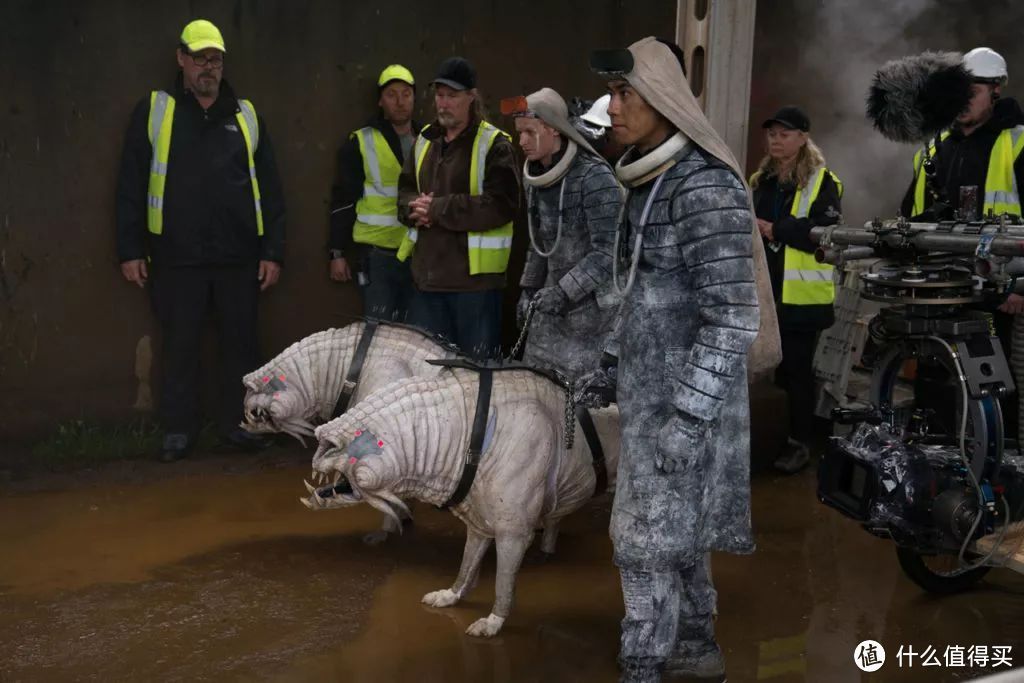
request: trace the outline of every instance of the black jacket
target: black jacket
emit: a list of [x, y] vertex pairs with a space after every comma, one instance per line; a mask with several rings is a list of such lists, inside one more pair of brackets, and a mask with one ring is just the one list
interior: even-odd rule
[[[939, 143], [936, 155], [937, 174], [940, 184], [944, 189], [948, 207], [937, 216], [930, 210], [931, 196], [926, 190], [926, 211], [918, 217], [927, 220], [945, 220], [953, 218], [959, 206], [960, 186], [977, 186], [977, 207], [979, 214], [983, 209], [986, 178], [991, 151], [998, 136], [1003, 130], [1024, 124], [1024, 113], [1016, 100], [1012, 98], [1002, 98], [996, 102], [991, 119], [966, 137], [955, 126], [948, 137]], [[915, 175], [901, 205], [901, 215], [912, 217], [914, 195], [917, 179]], [[1024, 153], [1016, 159], [1014, 166], [1018, 187], [1024, 187]]]
[[[797, 187], [791, 183], [780, 184], [776, 176], [762, 177], [753, 193], [756, 217], [773, 222], [773, 236], [777, 243], [811, 253], [815, 250], [817, 245], [810, 240], [809, 233], [812, 227], [836, 224], [841, 212], [841, 191], [830, 175], [826, 173], [817, 198], [810, 207], [809, 216], [805, 218], [796, 218], [790, 214]], [[819, 330], [829, 328], [834, 322], [833, 305], [790, 305], [781, 303], [784, 268], [784, 249], [773, 250], [766, 239], [765, 249], [779, 320], [780, 327], [789, 330]]]
[[[356, 218], [355, 204], [363, 195], [365, 179], [363, 161], [358, 141], [354, 134], [350, 134], [338, 150], [336, 174], [331, 190], [328, 250], [341, 250], [347, 258], [358, 255], [353, 254], [353, 228]], [[399, 136], [390, 122], [385, 119], [382, 113], [379, 113], [365, 125], [380, 131], [400, 164], [404, 165], [404, 157]], [[417, 122], [412, 121], [412, 132], [414, 136], [422, 128]]]
[[205, 112], [191, 93], [185, 91], [180, 73], [173, 90], [175, 106], [165, 189], [162, 235], [149, 234], [146, 221], [147, 191], [152, 149], [147, 130], [151, 97], [145, 97], [133, 111], [125, 139], [117, 192], [117, 250], [121, 262], [151, 256], [155, 265], [172, 266], [229, 265], [268, 260], [283, 262], [285, 242], [285, 207], [271, 143], [263, 118], [259, 117], [259, 143], [254, 155], [264, 222], [264, 236], [259, 239], [245, 142], [234, 114], [240, 110], [237, 99], [228, 82], [221, 81], [219, 98]]

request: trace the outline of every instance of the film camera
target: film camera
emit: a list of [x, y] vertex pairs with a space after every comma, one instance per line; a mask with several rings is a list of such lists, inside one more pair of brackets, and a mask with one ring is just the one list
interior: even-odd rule
[[[1000, 340], [993, 334], [991, 312], [1016, 286], [1013, 257], [1024, 255], [1024, 227], [1003, 219], [998, 221], [911, 223], [901, 219], [883, 224], [877, 220], [861, 228], [838, 226], [811, 230], [819, 244], [818, 259], [842, 265], [854, 259], [878, 259], [859, 278], [860, 296], [884, 305], [869, 327], [877, 349], [866, 410], [834, 410], [833, 421], [851, 426], [848, 435], [832, 438], [819, 467], [818, 498], [878, 536], [892, 539], [897, 545], [900, 563], [910, 578], [928, 591], [946, 593], [965, 589], [983, 575], [1007, 529], [1024, 511], [1024, 458], [1018, 457], [1016, 443], [1004, 438], [1001, 400], [1016, 390]], [[909, 358], [917, 362], [917, 376], [911, 386], [900, 374]], [[986, 537], [994, 543], [979, 544]]]

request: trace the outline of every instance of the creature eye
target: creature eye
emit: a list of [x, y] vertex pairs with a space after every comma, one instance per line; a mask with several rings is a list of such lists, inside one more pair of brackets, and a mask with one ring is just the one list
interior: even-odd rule
[[378, 448], [383, 448], [384, 444], [383, 440], [378, 440], [377, 443]]
[[269, 376], [265, 376], [262, 380], [265, 384], [270, 382], [270, 378]]
[[362, 431], [360, 430], [356, 430], [354, 434], [355, 437], [359, 437], [362, 435]]
[[350, 457], [349, 460], [349, 464], [355, 464], [358, 462], [357, 458], [354, 457]]

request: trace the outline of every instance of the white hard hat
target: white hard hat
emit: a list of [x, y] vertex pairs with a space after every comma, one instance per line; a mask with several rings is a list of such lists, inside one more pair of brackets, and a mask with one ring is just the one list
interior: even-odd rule
[[596, 100], [587, 112], [581, 116], [581, 119], [587, 122], [600, 127], [609, 128], [612, 124], [607, 112], [610, 101], [610, 95], [606, 94]]
[[965, 54], [963, 58], [964, 68], [976, 79], [990, 81], [1004, 81], [1008, 78], [1008, 74], [1005, 59], [998, 53], [988, 47], [978, 47]]

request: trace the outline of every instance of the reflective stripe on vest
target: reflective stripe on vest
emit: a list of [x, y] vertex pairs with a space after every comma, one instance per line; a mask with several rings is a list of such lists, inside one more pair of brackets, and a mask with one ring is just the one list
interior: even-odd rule
[[[782, 303], [792, 305], [815, 305], [832, 304], [834, 300], [833, 266], [816, 262], [813, 254], [786, 245], [784, 252], [784, 274], [782, 288]], [[826, 174], [830, 175], [840, 188], [838, 179], [825, 168], [821, 167], [815, 171], [805, 187], [797, 189], [791, 209], [791, 214], [797, 218], [808, 218], [811, 207], [818, 196]]]
[[991, 151], [986, 178], [983, 215], [987, 215], [990, 211], [994, 215], [1008, 214], [1018, 216], [1022, 214], [1020, 196], [1013, 165], [1024, 147], [1024, 126], [1016, 126], [1012, 128], [1003, 130], [997, 138]]
[[[1017, 216], [1022, 216], [1020, 197], [1013, 165], [1024, 147], [1024, 125], [1001, 131], [991, 150], [985, 183], [982, 216], [992, 213], [995, 217], [1004, 213]], [[916, 184], [912, 214], [917, 215], [925, 211], [926, 178], [923, 169], [924, 156], [932, 157], [936, 154], [934, 144], [930, 143], [927, 147], [917, 152], [914, 158]], [[940, 136], [940, 140], [945, 140], [951, 133], [945, 130]]]
[[353, 227], [353, 240], [358, 243], [367, 244], [388, 249], [397, 249], [401, 244], [405, 230], [397, 217], [398, 180], [401, 172], [401, 165], [381, 132], [368, 126], [353, 133], [357, 140], [363, 162], [364, 180], [363, 193], [356, 205], [356, 220]]
[[[915, 185], [914, 200], [912, 210], [912, 215], [917, 215], [923, 213], [926, 209], [925, 202], [926, 184], [927, 186], [926, 175], [923, 170], [923, 166], [926, 154], [929, 159], [935, 155], [935, 144], [934, 140], [925, 147], [919, 150], [914, 157], [914, 169]], [[948, 130], [942, 132], [939, 137], [940, 141], [944, 140], [951, 134]]]
[[[163, 231], [163, 210], [168, 163], [175, 106], [175, 99], [165, 91], [152, 91], [147, 129], [152, 148], [151, 163], [147, 195], [147, 225], [149, 232], [160, 235]], [[235, 115], [245, 142], [249, 172], [252, 187], [258, 235], [262, 237], [264, 230], [260, 194], [254, 160], [254, 153], [259, 143], [258, 117], [252, 104], [249, 100], [238, 100], [240, 109]]]
[[[486, 231], [471, 231], [467, 233], [469, 269], [470, 275], [489, 273], [502, 273], [506, 271], [511, 252], [513, 223], [509, 222], [497, 228]], [[475, 196], [482, 194], [485, 178], [486, 156], [499, 134], [510, 139], [508, 135], [485, 121], [481, 121], [475, 136], [471, 153], [470, 170], [470, 195]], [[414, 148], [417, 190], [423, 192], [420, 183], [421, 169], [431, 142], [422, 134], [417, 138]], [[398, 251], [399, 260], [404, 261], [411, 255], [418, 238], [418, 229], [409, 227]]]

